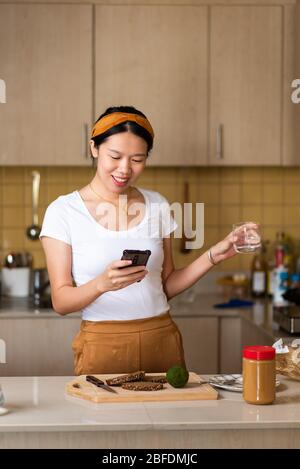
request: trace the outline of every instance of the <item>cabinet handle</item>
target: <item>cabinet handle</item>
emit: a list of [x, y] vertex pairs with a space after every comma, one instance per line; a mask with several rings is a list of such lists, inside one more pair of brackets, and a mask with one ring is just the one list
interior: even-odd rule
[[217, 128], [217, 132], [216, 151], [216, 156], [219, 160], [223, 159], [223, 126], [221, 123]]
[[88, 159], [89, 155], [89, 125], [86, 123], [84, 123], [84, 131], [83, 136], [84, 140], [83, 145], [83, 150], [84, 158], [87, 159]]

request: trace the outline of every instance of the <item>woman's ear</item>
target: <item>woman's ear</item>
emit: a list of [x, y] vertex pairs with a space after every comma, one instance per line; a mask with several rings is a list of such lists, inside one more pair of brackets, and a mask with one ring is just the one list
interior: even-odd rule
[[90, 140], [90, 144], [91, 156], [94, 158], [98, 158], [98, 147], [96, 147], [95, 142], [92, 140]]

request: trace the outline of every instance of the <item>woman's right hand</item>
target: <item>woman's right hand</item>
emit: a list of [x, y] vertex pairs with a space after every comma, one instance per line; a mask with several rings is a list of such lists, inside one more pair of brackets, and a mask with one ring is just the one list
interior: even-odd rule
[[107, 266], [103, 274], [99, 275], [97, 279], [97, 287], [100, 293], [104, 293], [108, 291], [112, 291], [121, 289], [126, 287], [142, 279], [146, 276], [148, 272], [145, 266], [131, 266], [132, 262], [131, 260], [119, 260], [113, 262]]

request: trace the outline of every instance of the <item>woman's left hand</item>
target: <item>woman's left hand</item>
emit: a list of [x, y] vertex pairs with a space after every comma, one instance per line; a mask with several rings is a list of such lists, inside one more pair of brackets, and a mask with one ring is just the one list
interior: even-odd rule
[[212, 257], [215, 263], [218, 263], [222, 261], [230, 258], [237, 254], [233, 246], [233, 244], [236, 240], [236, 236], [234, 236], [233, 232], [230, 232], [223, 240], [219, 242], [210, 249]]

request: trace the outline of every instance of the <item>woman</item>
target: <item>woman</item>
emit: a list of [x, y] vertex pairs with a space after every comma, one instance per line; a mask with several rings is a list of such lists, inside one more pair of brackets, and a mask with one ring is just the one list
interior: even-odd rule
[[[44, 248], [51, 285], [52, 302], [55, 310], [63, 315], [82, 310], [81, 328], [73, 342], [76, 374], [103, 373], [121, 373], [142, 370], [149, 372], [165, 371], [175, 364], [185, 365], [181, 334], [169, 314], [168, 300], [190, 287], [216, 264], [235, 255], [230, 234], [185, 268], [174, 270], [170, 233], [176, 229], [176, 223], [171, 216], [169, 206], [165, 198], [156, 192], [135, 187], [134, 184], [145, 168], [148, 156], [153, 144], [153, 129], [144, 114], [132, 107], [110, 107], [99, 117], [94, 126], [90, 143], [92, 156], [97, 162], [97, 169], [91, 182], [79, 190], [59, 197], [47, 208], [40, 237]], [[120, 260], [124, 249], [151, 250], [147, 267], [130, 266], [131, 261]]]

